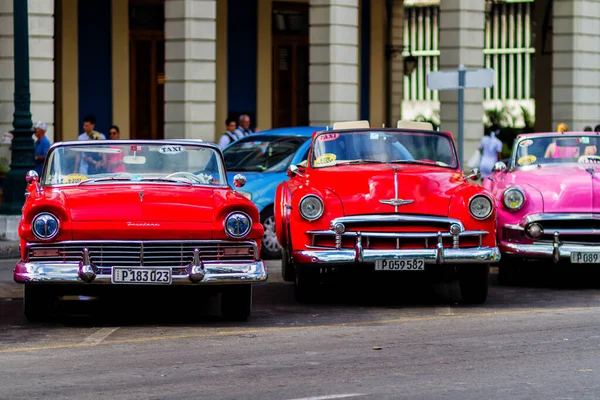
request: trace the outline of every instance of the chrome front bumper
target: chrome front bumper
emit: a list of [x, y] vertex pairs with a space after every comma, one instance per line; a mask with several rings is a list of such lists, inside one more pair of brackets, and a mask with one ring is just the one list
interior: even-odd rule
[[491, 247], [462, 248], [456, 249], [452, 248], [416, 249], [404, 250], [394, 249], [388, 250], [364, 249], [355, 247], [355, 249], [325, 250], [316, 250], [294, 251], [293, 256], [294, 262], [300, 264], [341, 264], [364, 263], [374, 263], [378, 259], [413, 259], [415, 258], [424, 259], [426, 264], [477, 264], [498, 262], [500, 259], [500, 250], [496, 247]]
[[[260, 260], [254, 262], [234, 264], [230, 263], [205, 263], [201, 265], [190, 265], [187, 269], [185, 275], [172, 275], [172, 285], [241, 284], [266, 282], [268, 275], [265, 263]], [[36, 263], [18, 262], [14, 271], [14, 280], [18, 283], [43, 283], [96, 284], [112, 284], [111, 274], [97, 274], [98, 269], [89, 264], [59, 263]], [[144, 284], [134, 284], [140, 286]]]
[[570, 260], [572, 253], [580, 252], [589, 253], [600, 253], [600, 245], [594, 244], [582, 244], [562, 243], [559, 234], [555, 232], [553, 242], [549, 242], [529, 244], [524, 244], [505, 242], [501, 242], [501, 249], [503, 254], [523, 257], [528, 258], [552, 259], [556, 263], [562, 260]]

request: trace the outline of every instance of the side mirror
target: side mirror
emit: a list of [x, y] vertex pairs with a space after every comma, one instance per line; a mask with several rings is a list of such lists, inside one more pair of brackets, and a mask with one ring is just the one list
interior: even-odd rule
[[492, 169], [493, 172], [499, 172], [503, 171], [507, 169], [507, 167], [505, 163], [501, 161], [495, 163]]
[[39, 181], [39, 177], [38, 173], [34, 170], [30, 170], [26, 175], [26, 183], [30, 185], [38, 182]]
[[296, 165], [290, 165], [288, 169], [287, 174], [290, 178], [295, 176], [296, 175], [302, 176], [299, 171], [299, 167]]
[[471, 170], [471, 174], [469, 175], [467, 175], [465, 179], [475, 180], [479, 180], [481, 176], [481, 173], [479, 169], [477, 168], [475, 168]]
[[243, 187], [246, 183], [246, 178], [244, 175], [240, 174], [236, 174], [234, 177], [234, 186], [238, 188], [239, 188]]

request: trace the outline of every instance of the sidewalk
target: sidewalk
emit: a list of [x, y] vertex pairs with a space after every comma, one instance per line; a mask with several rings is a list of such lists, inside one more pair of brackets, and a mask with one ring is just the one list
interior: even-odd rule
[[19, 241], [10, 241], [0, 240], [0, 259], [7, 259], [18, 258], [20, 257], [19, 250]]

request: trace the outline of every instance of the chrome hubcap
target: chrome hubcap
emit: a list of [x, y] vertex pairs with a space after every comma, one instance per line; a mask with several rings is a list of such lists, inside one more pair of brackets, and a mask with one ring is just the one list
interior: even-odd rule
[[281, 250], [281, 248], [277, 240], [275, 229], [275, 225], [274, 216], [269, 216], [263, 223], [264, 228], [263, 245], [267, 250], [273, 252], [277, 252]]

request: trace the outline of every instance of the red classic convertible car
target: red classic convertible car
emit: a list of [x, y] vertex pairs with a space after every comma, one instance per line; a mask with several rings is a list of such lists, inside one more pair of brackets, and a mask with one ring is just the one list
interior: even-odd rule
[[496, 244], [495, 208], [488, 190], [468, 181], [479, 174], [465, 176], [460, 168], [451, 134], [432, 130], [431, 124], [399, 122], [396, 129], [370, 128], [368, 121], [336, 123], [332, 130], [316, 132], [313, 136], [308, 162], [303, 166], [290, 166], [291, 179], [278, 187], [276, 202], [276, 229], [283, 252], [283, 278], [295, 282], [296, 297], [300, 301], [309, 300], [318, 288], [323, 272], [351, 271], [359, 275], [371, 273], [407, 278], [412, 274], [431, 275], [437, 279], [458, 279], [463, 303], [485, 303], [488, 290], [489, 263], [499, 261], [500, 254]]
[[[24, 284], [24, 312], [30, 320], [40, 319], [52, 312], [56, 302], [66, 295], [111, 294], [111, 288], [155, 287], [158, 291], [177, 285], [197, 286], [192, 294], [221, 293], [221, 314], [226, 319], [245, 320], [250, 316], [252, 303], [252, 283], [267, 281], [267, 273], [264, 262], [259, 258], [263, 230], [256, 207], [251, 202], [228, 186], [221, 153], [216, 145], [194, 141], [123, 141], [85, 141], [57, 143], [49, 150], [41, 179], [34, 170], [28, 173], [28, 189], [19, 227], [21, 258], [14, 271], [14, 281]], [[246, 178], [240, 175], [235, 178], [235, 186], [243, 186]]]

